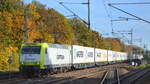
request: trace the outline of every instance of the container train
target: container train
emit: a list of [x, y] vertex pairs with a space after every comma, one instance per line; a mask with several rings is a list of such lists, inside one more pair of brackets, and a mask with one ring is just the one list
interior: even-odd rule
[[74, 69], [78, 69], [91, 67], [109, 64], [112, 63], [123, 62], [129, 60], [133, 60], [138, 59], [137, 57], [135, 58], [126, 53], [113, 51], [109, 50], [100, 49], [96, 48], [87, 47], [76, 45], [65, 45], [46, 43], [25, 43], [23, 44], [22, 44], [20, 52], [20, 72], [24, 73], [26, 75], [32, 75], [44, 73], [52, 73], [63, 72], [68, 71]]

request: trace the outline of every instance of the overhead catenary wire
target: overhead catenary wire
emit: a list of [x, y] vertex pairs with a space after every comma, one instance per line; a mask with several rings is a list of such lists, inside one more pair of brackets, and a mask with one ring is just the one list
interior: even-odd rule
[[[90, 9], [91, 11], [90, 6], [90, 0], [87, 1], [89, 2], [78, 3], [66, 2], [60, 2], [60, 4], [64, 4], [62, 3], [67, 4], [78, 4], [87, 5], [88, 7], [88, 22], [86, 22], [80, 18], [86, 25], [87, 23], [89, 30], [91, 28], [91, 24], [90, 13]], [[69, 8], [68, 7], [68, 9], [69, 9]], [[71, 11], [70, 10], [70, 12], [71, 12]], [[72, 12], [73, 14], [73, 11]]]
[[110, 3], [113, 5], [150, 5], [150, 2], [136, 2], [134, 3]]
[[[148, 4], [146, 5], [150, 4], [150, 2], [141, 2], [137, 3], [110, 3], [107, 5], [118, 10], [131, 16], [135, 18], [131, 18], [119, 17], [122, 18], [123, 21], [123, 19], [127, 21], [130, 20], [139, 20], [143, 21], [147, 23], [150, 23], [150, 21], [144, 19], [135, 15], [121, 9], [113, 5], [141, 5]], [[115, 21], [122, 21], [120, 20], [112, 20]], [[130, 41], [131, 45], [133, 44], [132, 41]], [[132, 37], [132, 36], [131, 35], [131, 37]]]
[[124, 19], [128, 21], [129, 20], [139, 20], [141, 19], [134, 18], [122, 17], [118, 17]]
[[[123, 34], [131, 34], [131, 38], [130, 43], [132, 46], [132, 38], [133, 40], [132, 35], [132, 31], [130, 32], [131, 31], [123, 32], [125, 31], [120, 32], [122, 31], [118, 32], [120, 31], [116, 32], [117, 33], [115, 34], [120, 34], [124, 37], [121, 37], [121, 39], [124, 38], [128, 40], [126, 36]], [[125, 21], [132, 20], [139, 20], [143, 19], [138, 17], [134, 18], [131, 18], [119, 17], [121, 19], [111, 20], [111, 22], [116, 21], [122, 21], [127, 20]], [[112, 6], [112, 4], [108, 4], [108, 6]], [[112, 28], [112, 34], [114, 34], [115, 32], [114, 33]]]
[[[116, 31], [115, 33], [112, 27], [112, 32], [113, 36], [116, 36], [117, 34], [117, 39], [118, 38], [123, 40], [126, 41], [126, 40], [129, 41], [128, 43], [130, 43], [132, 42], [128, 39], [126, 35], [124, 34], [130, 34], [132, 32], [128, 31]], [[117, 21], [124, 21], [124, 19], [120, 19], [116, 20], [111, 20], [111, 23], [113, 26], [112, 22]], [[118, 36], [118, 35], [122, 35], [120, 36]]]
[[[133, 34], [133, 31], [117, 31], [118, 33], [122, 35], [122, 38], [121, 39], [124, 39], [127, 40], [129, 44], [129, 43], [131, 44], [134, 43], [132, 42], [132, 38], [133, 38], [131, 34]], [[126, 35], [131, 35], [131, 40], [128, 39]], [[125, 35], [125, 34], [127, 34]], [[132, 43], [131, 42], [132, 42]]]
[[[72, 13], [85, 23], [88, 27], [90, 29], [91, 28], [91, 24], [90, 11], [91, 11], [90, 4], [90, 0], [88, 0], [88, 2], [79, 3], [67, 2], [59, 2], [59, 4], [60, 4], [66, 9], [70, 12]], [[78, 4], [87, 5], [88, 9], [88, 22], [85, 21], [76, 14], [70, 9], [66, 6], [63, 4]]]
[[[112, 33], [113, 36], [115, 34], [113, 24], [112, 18], [112, 14], [111, 10], [109, 16], [110, 14], [110, 25], [112, 30], [111, 34]], [[111, 3], [111, 0], [108, 0], [109, 3]]]
[[[121, 39], [126, 39], [130, 42], [128, 43], [132, 45], [133, 43], [133, 41], [128, 39], [126, 36], [127, 35], [123, 35], [126, 33], [127, 34], [126, 32], [120, 33], [122, 32], [114, 32], [113, 28], [114, 30], [113, 25], [113, 21], [122, 21], [135, 20], [139, 20], [143, 21], [147, 23], [150, 23], [150, 21], [149, 21], [137, 16], [126, 11], [121, 9], [121, 8], [116, 7], [115, 5], [145, 5], [143, 4], [149, 5], [150, 3], [150, 2], [140, 2], [136, 3], [110, 3], [107, 5], [118, 10], [131, 16], [132, 16], [131, 18], [129, 17], [130, 18], [126, 17], [119, 17], [119, 19], [113, 20], [111, 18], [112, 35], [119, 34], [120, 34], [124, 37], [121, 37]], [[133, 37], [132, 36], [134, 35], [132, 35], [133, 31], [131, 31], [132, 33], [128, 33], [131, 35], [131, 39], [133, 39]], [[132, 18], [133, 16], [134, 18]], [[103, 2], [104, 2], [104, 1], [103, 0]], [[105, 8], [105, 10], [106, 10], [106, 9]]]
[[134, 18], [122, 17], [117, 17], [120, 19], [115, 19], [110, 21], [124, 21], [135, 20], [139, 20], [141, 19]]
[[[105, 0], [102, 0], [102, 2], [104, 6], [105, 10], [110, 21], [110, 26], [112, 30], [111, 31], [111, 32], [114, 37], [115, 32], [114, 31], [112, 18], [111, 11], [109, 11], [106, 5], [106, 4]], [[110, 0], [108, 1], [110, 4]]]
[[67, 2], [62, 2], [65, 4], [89, 4], [85, 2], [81, 3], [77, 3]]
[[88, 24], [88, 23], [80, 17], [70, 9], [66, 6], [62, 3], [64, 2], [60, 2], [58, 3], [62, 6], [67, 10], [73, 14], [73, 16], [74, 16], [78, 17], [82, 22], [83, 20], [83, 24], [84, 22], [87, 26]]
[[105, 0], [102, 0], [102, 2], [103, 4], [108, 17], [111, 19], [112, 18], [111, 15], [108, 10], [106, 6]]
[[123, 10], [115, 6], [114, 6], [110, 3], [107, 5], [109, 6], [122, 12], [136, 18], [140, 20], [150, 24], [150, 21], [148, 21], [142, 18], [130, 13]]

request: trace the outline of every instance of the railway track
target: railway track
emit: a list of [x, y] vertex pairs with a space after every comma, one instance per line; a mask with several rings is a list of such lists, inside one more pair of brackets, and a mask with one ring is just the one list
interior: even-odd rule
[[137, 80], [143, 76], [150, 71], [150, 68], [146, 68], [146, 69], [136, 71], [130, 74], [120, 78], [120, 83], [123, 84], [134, 84], [136, 80]]
[[[113, 70], [115, 70], [115, 68], [113, 67], [113, 70], [107, 70], [109, 67], [105, 67], [105, 68], [103, 68], [103, 70], [93, 71], [93, 72], [91, 71], [91, 72], [84, 74], [81, 75], [81, 73], [78, 73], [75, 78], [72, 78], [72, 77], [69, 78], [69, 77], [65, 78], [64, 79], [62, 78], [62, 79], [58, 79], [58, 81], [57, 80], [56, 81], [54, 80], [54, 81], [50, 81], [43, 84], [65, 84], [66, 83], [69, 84], [69, 83], [67, 83], [68, 82], [76, 81], [76, 80], [82, 80], [87, 78], [92, 78], [92, 77], [95, 77], [95, 75], [99, 74], [100, 75], [100, 74], [103, 74], [103, 73], [106, 74], [105, 76], [104, 76], [105, 78], [103, 80], [105, 80], [106, 76], [108, 75], [108, 73], [110, 73], [111, 72], [112, 74]], [[117, 70], [117, 73], [118, 73], [118, 70]], [[109, 72], [109, 71], [111, 71]], [[58, 81], [60, 81], [58, 82]], [[110, 76], [111, 76], [111, 75]], [[111, 79], [110, 79], [111, 80]], [[119, 79], [118, 79], [119, 80]], [[99, 83], [98, 84], [99, 84]], [[103, 83], [102, 83], [103, 84]]]
[[10, 79], [17, 78], [21, 77], [20, 73], [18, 72], [13, 72], [9, 73], [4, 73], [0, 74], [0, 82], [1, 80]]
[[64, 74], [62, 78], [62, 76], [63, 75], [59, 74], [55, 76], [56, 75], [49, 77], [51, 78], [48, 78], [44, 79], [46, 78], [38, 80], [27, 81], [19, 83], [17, 84], [42, 84], [40, 83], [45, 84], [62, 84], [75, 81], [78, 80], [83, 80], [87, 78], [91, 78], [98, 74], [99, 76], [99, 74], [103, 74], [106, 70], [106, 68], [109, 68], [104, 66], [102, 69], [102, 67], [99, 69], [94, 70], [94, 68], [92, 69], [81, 70], [81, 72], [79, 69], [79, 72], [77, 71], [78, 72], [74, 71], [65, 73], [67, 74], [61, 73]]
[[[77, 70], [69, 72], [62, 73], [51, 75], [45, 76], [47, 77], [39, 78], [31, 78], [25, 79], [22, 77], [21, 77], [17, 79], [18, 78], [14, 79], [16, 78], [6, 81], [0, 82], [0, 84], [72, 84], [72, 82], [80, 80], [83, 81], [81, 80], [85, 80], [85, 81], [94, 77], [97, 75], [98, 76], [97, 78], [103, 77], [102, 76], [110, 67], [114, 67], [116, 66], [120, 67], [120, 65], [116, 64], [113, 65], [103, 66], [99, 67], [91, 68], [81, 70]], [[73, 83], [76, 84], [78, 83]], [[85, 84], [84, 82], [83, 84]], [[99, 82], [98, 84], [100, 84]]]
[[120, 84], [120, 77], [119, 72], [117, 67], [116, 70], [116, 71], [117, 83]]
[[116, 67], [112, 67], [110, 68], [106, 71], [98, 84], [111, 84], [115, 81], [113, 80], [116, 80], [118, 79], [117, 75], [117, 71], [118, 71]]
[[104, 84], [104, 82], [108, 79], [106, 79], [108, 75], [108, 73], [110, 72], [106, 71], [103, 76], [103, 77], [100, 82], [99, 84]]
[[20, 83], [17, 84], [42, 84], [40, 83], [45, 84], [62, 84], [72, 82], [77, 80], [81, 80], [85, 78], [89, 78], [93, 77], [97, 74], [99, 74], [105, 72], [105, 70], [95, 70], [97, 71], [92, 71], [84, 73], [83, 72], [79, 73], [73, 73], [72, 76], [65, 77], [61, 78], [62, 77], [58, 78], [60, 77], [52, 78], [53, 77], [46, 79], [42, 79], [33, 81], [29, 81]]
[[57, 83], [53, 83], [56, 84], [62, 84], [68, 82], [76, 81], [77, 80], [81, 80], [85, 78], [89, 78], [93, 77], [97, 74], [103, 73], [105, 71], [99, 71], [95, 72], [88, 74], [83, 75], [76, 78], [73, 78], [66, 81], [65, 79], [65, 81], [61, 81]]
[[142, 70], [131, 71], [133, 72], [126, 75], [120, 77], [118, 69], [116, 69], [116, 77], [117, 77], [115, 81], [112, 82], [112, 84], [135, 84], [135, 82], [147, 73], [150, 72], [150, 68], [146, 68]]

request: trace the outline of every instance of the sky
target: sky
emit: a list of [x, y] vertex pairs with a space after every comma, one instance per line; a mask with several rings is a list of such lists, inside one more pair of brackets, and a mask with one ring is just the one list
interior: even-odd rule
[[[90, 10], [91, 16], [91, 29], [98, 31], [100, 33], [105, 37], [118, 37], [124, 39], [123, 41], [126, 43], [131, 39], [130, 36], [131, 35], [124, 34], [124, 37], [122, 37], [122, 35], [117, 32], [120, 31], [128, 31], [132, 29], [133, 29], [133, 45], [137, 45], [141, 47], [145, 46], [143, 45], [145, 44], [148, 50], [149, 49], [150, 51], [150, 23], [147, 23], [140, 20], [119, 21], [112, 21], [112, 25], [111, 22], [111, 20], [116, 20], [121, 19], [117, 17], [120, 17], [135, 18], [131, 16], [117, 10], [113, 8], [108, 6], [108, 3], [125, 3], [144, 2], [150, 2], [150, 0], [90, 0], [91, 4], [91, 12]], [[128, 12], [144, 19], [150, 21], [150, 4], [146, 4], [148, 5], [115, 5], [115, 6]], [[87, 2], [87, 0], [36, 0], [45, 5], [46, 5], [47, 8], [53, 8], [65, 16], [72, 15], [72, 14], [60, 5], [59, 2], [69, 2], [78, 3]], [[75, 4], [63, 4], [73, 11], [80, 17], [86, 21], [88, 20], [87, 17], [87, 5]], [[24, 0], [25, 3], [29, 3], [33, 1], [31, 0]], [[118, 33], [113, 35], [111, 33], [112, 31], [112, 27], [113, 28], [114, 32]], [[127, 38], [128, 40], [126, 40]]]

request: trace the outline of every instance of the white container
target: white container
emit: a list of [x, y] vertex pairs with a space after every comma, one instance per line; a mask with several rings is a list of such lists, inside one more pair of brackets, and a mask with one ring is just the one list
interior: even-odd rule
[[49, 48], [47, 50], [47, 54], [44, 58], [44, 65], [46, 65], [54, 67], [58, 67], [71, 66], [71, 46], [65, 45], [53, 44], [49, 44]]
[[94, 63], [94, 48], [86, 47], [75, 45], [72, 46], [73, 56], [73, 64], [79, 64], [82, 63], [80, 64], [85, 63]]
[[107, 50], [99, 49], [95, 49], [95, 61], [98, 62], [107, 62]]

